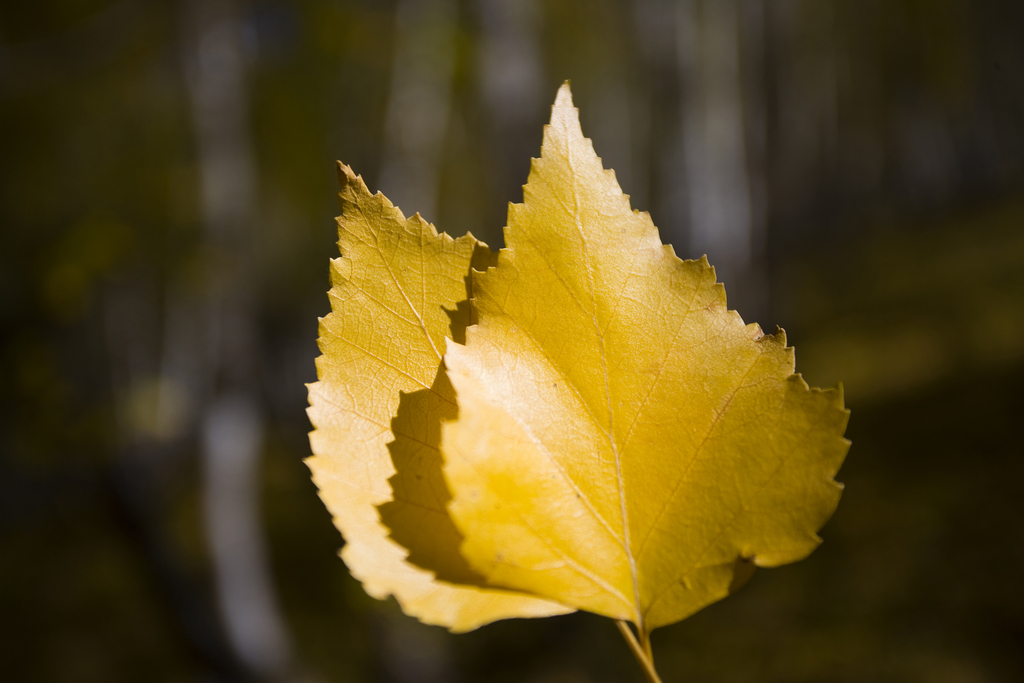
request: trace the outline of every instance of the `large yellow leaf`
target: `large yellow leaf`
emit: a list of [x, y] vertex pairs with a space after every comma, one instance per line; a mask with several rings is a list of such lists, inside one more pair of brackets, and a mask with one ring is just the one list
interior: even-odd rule
[[512, 205], [498, 266], [474, 275], [473, 303], [479, 324], [468, 328], [465, 346], [449, 341], [444, 361], [458, 397], [458, 417], [443, 426], [444, 473], [453, 497], [449, 509], [465, 539], [461, 548], [471, 567], [493, 585], [532, 593], [614, 618], [634, 621], [642, 634], [683, 618], [726, 595], [758, 566], [775, 566], [803, 558], [821, 542], [816, 533], [835, 509], [842, 489], [833, 479], [848, 449], [841, 390], [810, 390], [798, 374], [782, 331], [767, 336], [726, 308], [725, 292], [706, 260], [682, 261], [661, 241], [647, 213], [632, 212], [611, 171], [605, 171], [581, 130], [567, 84], [560, 91], [544, 136], [541, 159], [534, 160], [522, 205]]
[[[332, 261], [331, 314], [321, 320], [317, 366], [319, 381], [309, 386], [312, 457], [307, 460], [323, 500], [347, 542], [341, 556], [369, 594], [381, 599], [393, 594], [406, 612], [426, 622], [464, 631], [500, 618], [550, 615], [572, 611], [560, 605], [508, 591], [444, 583], [405, 561], [406, 551], [390, 539], [374, 507], [393, 499], [388, 480], [395, 472], [387, 443], [415, 441], [455, 411], [452, 392], [445, 380], [435, 385], [447, 334], [461, 334], [468, 322], [466, 278], [475, 256], [477, 265], [488, 262], [489, 250], [470, 235], [455, 240], [437, 232], [417, 214], [407, 220], [382, 194], [371, 195], [363, 182], [348, 167], [339, 165], [342, 214], [338, 221], [341, 258]], [[444, 508], [448, 498], [438, 469], [437, 481], [420, 480], [413, 474], [401, 492], [423, 508], [420, 524], [431, 529], [449, 527], [455, 532]], [[431, 559], [440, 567], [465, 567], [456, 542], [440, 546]], [[425, 400], [409, 402], [400, 419], [392, 423], [399, 409], [401, 391]], [[428, 450], [405, 458], [411, 468], [432, 455]]]

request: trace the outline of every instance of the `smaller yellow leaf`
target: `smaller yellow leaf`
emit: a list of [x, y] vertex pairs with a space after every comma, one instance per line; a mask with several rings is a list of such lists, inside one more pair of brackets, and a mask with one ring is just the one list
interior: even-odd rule
[[[559, 604], [506, 590], [454, 585], [436, 580], [433, 574], [406, 562], [407, 551], [390, 539], [375, 507], [393, 500], [388, 478], [396, 473], [386, 444], [412, 441], [455, 412], [450, 386], [437, 383], [445, 341], [453, 326], [460, 338], [469, 318], [466, 278], [474, 258], [483, 265], [491, 252], [470, 235], [455, 240], [436, 231], [417, 214], [408, 219], [381, 194], [372, 195], [350, 168], [339, 164], [342, 215], [338, 220], [341, 257], [332, 262], [331, 314], [321, 320], [319, 342], [322, 354], [317, 360], [318, 382], [309, 385], [312, 457], [307, 460], [320, 494], [347, 543], [342, 552], [343, 559], [370, 595], [381, 599], [393, 594], [406, 612], [425, 622], [464, 632], [496, 619], [552, 615], [572, 611]], [[433, 508], [423, 519], [443, 524], [447, 494], [439, 474], [432, 480], [417, 480], [414, 474], [399, 492], [410, 501], [429, 501]], [[451, 542], [429, 558], [441, 567], [466, 565]], [[405, 410], [397, 415], [405, 391]], [[402, 466], [417, 467], [415, 457]]]

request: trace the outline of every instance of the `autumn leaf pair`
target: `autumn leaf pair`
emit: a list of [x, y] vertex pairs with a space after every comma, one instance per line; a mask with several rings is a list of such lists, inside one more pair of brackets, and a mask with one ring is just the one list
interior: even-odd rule
[[331, 314], [320, 321], [319, 381], [309, 386], [313, 478], [345, 541], [342, 558], [372, 597], [394, 596], [407, 614], [461, 632], [502, 618], [547, 616], [581, 609], [635, 624], [643, 640], [655, 628], [678, 621], [733, 591], [758, 567], [776, 566], [803, 558], [820, 543], [817, 532], [836, 508], [842, 487], [833, 480], [848, 448], [841, 391], [810, 389], [794, 369], [794, 355], [781, 330], [770, 336], [727, 309], [725, 293], [706, 259], [682, 261], [661, 240], [648, 214], [636, 212], [582, 134], [567, 84], [558, 93], [539, 159], [534, 159], [522, 203], [510, 206], [505, 248], [496, 254], [469, 235], [452, 240], [416, 215], [408, 219], [381, 194], [372, 195], [350, 168], [340, 165], [339, 258], [332, 262]]

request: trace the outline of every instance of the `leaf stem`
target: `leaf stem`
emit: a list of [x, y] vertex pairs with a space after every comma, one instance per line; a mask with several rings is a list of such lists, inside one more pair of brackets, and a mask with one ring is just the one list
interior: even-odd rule
[[641, 638], [643, 642], [643, 647], [638, 641], [632, 630], [626, 621], [622, 620], [616, 620], [616, 624], [637, 660], [643, 669], [649, 683], [663, 683], [655, 670], [651, 648], [649, 634], [641, 631]]
[[653, 652], [650, 637], [650, 632], [645, 629], [640, 630], [640, 643], [645, 653], [653, 666], [654, 662]]

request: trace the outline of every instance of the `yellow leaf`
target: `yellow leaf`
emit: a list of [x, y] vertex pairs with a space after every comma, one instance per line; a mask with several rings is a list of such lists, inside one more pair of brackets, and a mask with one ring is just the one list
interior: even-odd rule
[[648, 214], [632, 211], [612, 172], [606, 171], [582, 132], [567, 84], [561, 86], [539, 158], [533, 162], [522, 205], [513, 205], [496, 267], [474, 275], [473, 304], [479, 323], [467, 330], [465, 346], [449, 341], [444, 361], [458, 397], [458, 417], [442, 426], [444, 473], [453, 497], [449, 509], [465, 539], [461, 548], [471, 567], [493, 585], [540, 595], [571, 606], [635, 623], [642, 636], [724, 597], [758, 566], [775, 566], [803, 558], [821, 542], [816, 533], [836, 508], [842, 487], [833, 480], [848, 448], [841, 390], [811, 390], [794, 371], [794, 358], [782, 331], [767, 336], [726, 308], [725, 292], [706, 260], [682, 261], [662, 242]]
[[[464, 631], [499, 618], [554, 615], [572, 610], [550, 602], [504, 590], [453, 585], [435, 580], [434, 575], [405, 561], [406, 550], [390, 540], [374, 506], [393, 500], [388, 480], [395, 472], [387, 446], [393, 439], [408, 441], [442, 418], [455, 416], [451, 387], [431, 389], [439, 370], [446, 337], [452, 328], [461, 333], [468, 321], [466, 278], [472, 262], [485, 263], [491, 252], [470, 235], [455, 240], [437, 232], [417, 214], [408, 219], [381, 194], [371, 195], [363, 182], [348, 167], [339, 165], [342, 215], [338, 220], [341, 257], [332, 262], [331, 314], [321, 320], [319, 342], [322, 354], [317, 360], [318, 382], [309, 385], [312, 457], [307, 460], [320, 495], [347, 542], [341, 556], [370, 595], [381, 599], [393, 594], [405, 611], [425, 622]], [[421, 522], [434, 526], [444, 517], [446, 496], [433, 497], [426, 480], [421, 491], [412, 483], [402, 492], [431, 508]], [[431, 398], [421, 404], [411, 403], [394, 425], [402, 391]], [[433, 557], [442, 566], [465, 566], [455, 543], [450, 545], [450, 556]]]

